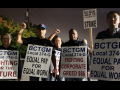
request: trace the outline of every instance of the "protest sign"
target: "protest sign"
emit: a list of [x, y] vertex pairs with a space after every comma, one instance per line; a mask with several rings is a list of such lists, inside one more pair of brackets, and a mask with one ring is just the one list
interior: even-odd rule
[[83, 14], [84, 24], [84, 29], [95, 28], [97, 28], [97, 10], [95, 9], [91, 9], [89, 10], [83, 10]]
[[90, 50], [92, 53], [93, 47], [92, 48], [93, 45], [93, 39], [92, 35], [93, 37], [92, 32], [92, 28], [97, 28], [97, 9], [91, 9], [89, 10], [83, 10], [83, 16], [84, 22], [83, 20], [84, 24], [84, 29], [89, 29], [90, 43]]
[[61, 51], [55, 50], [56, 63], [57, 75], [59, 75], [59, 65], [60, 59]]
[[27, 50], [24, 64], [22, 72], [22, 75], [32, 76], [36, 77], [40, 77], [47, 78], [49, 73], [49, 68], [51, 60], [52, 50], [53, 47], [49, 47], [37, 45], [33, 45], [29, 44]]
[[94, 41], [94, 48], [92, 54], [91, 66], [90, 71], [90, 78], [95, 79], [103, 80], [116, 81], [120, 81], [120, 64], [119, 66], [120, 62], [120, 40], [118, 39], [106, 39], [102, 40], [99, 39], [95, 40]]
[[[59, 75], [59, 65], [60, 59], [61, 51], [55, 50], [56, 63], [56, 65], [57, 75]], [[52, 61], [50, 65], [51, 67], [51, 74], [54, 68]]]
[[87, 46], [71, 46], [69, 47], [62, 47], [61, 60], [61, 66], [60, 73], [60, 77], [71, 78], [87, 78]]
[[18, 66], [19, 52], [15, 50], [10, 51], [12, 50], [0, 50], [0, 79], [18, 79]]

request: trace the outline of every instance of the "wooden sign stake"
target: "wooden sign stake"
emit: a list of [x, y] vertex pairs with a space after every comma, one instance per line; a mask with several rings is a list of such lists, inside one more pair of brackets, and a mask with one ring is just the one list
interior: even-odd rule
[[93, 47], [93, 43], [92, 32], [92, 28], [89, 28], [90, 41], [90, 51], [91, 53], [93, 49], [92, 45]]

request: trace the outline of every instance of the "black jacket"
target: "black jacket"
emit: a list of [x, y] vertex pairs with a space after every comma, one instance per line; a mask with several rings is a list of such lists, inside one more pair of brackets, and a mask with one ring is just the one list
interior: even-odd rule
[[103, 39], [116, 38], [120, 38], [120, 28], [118, 28], [114, 29], [112, 37], [109, 32], [109, 27], [106, 31], [102, 31], [97, 34], [96, 39]]
[[[70, 40], [62, 45], [63, 46], [87, 46], [84, 42], [78, 39], [76, 40]], [[89, 60], [90, 62], [90, 57], [88, 47], [87, 49], [87, 71], [91, 70], [90, 69], [89, 64], [90, 64]]]

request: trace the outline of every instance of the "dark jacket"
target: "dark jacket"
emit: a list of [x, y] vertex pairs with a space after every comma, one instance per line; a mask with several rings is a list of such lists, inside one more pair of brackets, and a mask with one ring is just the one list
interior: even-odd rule
[[112, 37], [111, 34], [110, 36], [109, 29], [105, 30], [107, 31], [102, 31], [97, 34], [96, 39], [105, 39], [116, 38], [120, 38], [120, 28], [115, 28], [117, 29], [114, 29]]
[[[70, 40], [62, 45], [63, 46], [87, 46], [84, 42], [78, 39], [76, 40]], [[90, 57], [88, 47], [87, 49], [87, 71], [91, 70], [90, 69], [89, 65], [90, 61], [89, 63], [90, 60]]]

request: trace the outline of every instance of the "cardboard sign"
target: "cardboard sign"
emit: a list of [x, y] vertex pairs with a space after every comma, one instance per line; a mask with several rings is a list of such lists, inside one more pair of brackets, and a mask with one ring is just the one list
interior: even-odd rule
[[94, 47], [92, 55], [91, 65], [90, 72], [90, 78], [102, 80], [116, 81], [120, 81], [120, 39], [106, 39], [102, 40], [98, 39], [100, 40], [94, 40], [94, 45], [93, 45]]
[[46, 46], [33, 45], [29, 44], [27, 50], [25, 59], [24, 66], [22, 71], [22, 75], [32, 76], [36, 77], [40, 77], [47, 78], [49, 73], [49, 69], [51, 60], [52, 50], [53, 47], [44, 47]]
[[72, 47], [71, 46], [69, 47], [62, 47], [61, 62], [60, 77], [71, 78], [86, 78], [87, 76], [87, 46], [78, 46], [80, 47], [76, 46]]
[[[59, 65], [60, 59], [61, 51], [55, 50], [56, 63], [56, 65], [57, 75], [59, 75]], [[51, 69], [51, 74], [54, 68], [52, 61], [50, 65]]]
[[61, 51], [55, 50], [56, 62], [57, 75], [59, 75], [59, 65], [60, 59]]
[[84, 29], [95, 28], [97, 28], [97, 10], [95, 9], [91, 9], [89, 10], [84, 10], [83, 13], [84, 25]]
[[19, 52], [15, 50], [11, 51], [12, 50], [0, 50], [0, 79], [18, 79], [18, 66]]

